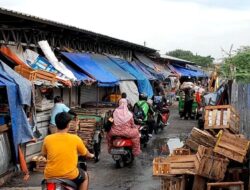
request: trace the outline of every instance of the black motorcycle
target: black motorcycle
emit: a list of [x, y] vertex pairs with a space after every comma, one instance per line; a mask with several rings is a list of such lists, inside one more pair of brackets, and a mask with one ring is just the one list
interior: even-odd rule
[[[42, 186], [42, 190], [77, 190], [78, 188], [76, 184], [73, 181], [65, 179], [55, 178], [56, 179], [51, 179], [43, 180], [41, 186]], [[79, 156], [78, 161], [78, 167], [84, 170], [85, 171], [87, 171], [87, 166], [85, 157], [81, 156]]]

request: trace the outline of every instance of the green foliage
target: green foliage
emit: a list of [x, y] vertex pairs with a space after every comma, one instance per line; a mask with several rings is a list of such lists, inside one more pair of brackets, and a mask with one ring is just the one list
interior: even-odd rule
[[225, 59], [223, 65], [221, 66], [220, 73], [225, 77], [231, 79], [236, 79], [237, 81], [246, 82], [250, 82], [250, 47], [246, 46], [237, 50], [235, 55], [233, 55], [229, 54], [229, 57]]
[[205, 67], [211, 67], [213, 62], [214, 58], [209, 55], [210, 56], [204, 56], [206, 57], [202, 56], [196, 54], [195, 56], [191, 51], [185, 50], [177, 49], [173, 51], [171, 51], [166, 53], [166, 55], [168, 55], [182, 59], [190, 61], [197, 64], [198, 65]]

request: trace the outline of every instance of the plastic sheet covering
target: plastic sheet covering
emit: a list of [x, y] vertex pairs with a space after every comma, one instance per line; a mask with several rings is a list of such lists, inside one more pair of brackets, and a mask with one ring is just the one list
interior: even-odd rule
[[121, 81], [119, 84], [120, 92], [125, 92], [127, 94], [127, 98], [130, 102], [132, 105], [133, 107], [135, 103], [138, 102], [139, 98], [139, 94], [138, 89], [134, 81]]
[[23, 49], [21, 45], [7, 45], [8, 48], [21, 60], [26, 64], [27, 64], [24, 57], [24, 53]]
[[31, 82], [17, 73], [13, 70], [7, 65], [2, 62], [0, 62], [0, 66], [2, 70], [8, 78], [16, 84], [18, 85], [18, 92], [21, 104], [30, 106], [31, 105], [32, 97], [32, 86]]
[[147, 95], [150, 99], [153, 95], [153, 90], [151, 85], [149, 81], [141, 71], [135, 69], [130, 63], [125, 60], [115, 57], [113, 57], [109, 56], [110, 59], [123, 69], [128, 72], [136, 78], [137, 80], [138, 87], [139, 93], [143, 93]]
[[28, 65], [32, 68], [36, 70], [42, 70], [54, 73], [58, 76], [56, 77], [58, 77], [62, 79], [67, 79], [67, 77], [57, 70], [54, 67], [48, 60], [41, 56], [37, 53], [31, 50], [27, 49], [26, 49], [24, 53], [24, 57]]
[[72, 80], [76, 80], [76, 78], [72, 72], [66, 68], [67, 67], [60, 62], [58, 60], [52, 50], [47, 41], [39, 41], [38, 43], [42, 50], [45, 56], [49, 61], [55, 68], [57, 70], [62, 73], [67, 77]]
[[187, 63], [187, 67], [198, 72], [198, 74], [202, 77], [208, 77], [209, 75], [209, 73], [195, 66], [191, 65], [188, 65]]
[[4, 174], [5, 173], [10, 169], [12, 157], [11, 152], [11, 147], [9, 141], [8, 134], [7, 132], [5, 133], [1, 133], [0, 136], [0, 153], [1, 157], [0, 162], [0, 175]]
[[176, 72], [182, 76], [183, 77], [201, 77], [204, 75], [202, 74], [201, 74], [198, 72], [194, 70], [188, 69], [187, 68], [175, 65], [173, 65], [173, 67], [176, 71]]
[[148, 79], [149, 80], [156, 80], [157, 78], [150, 73], [145, 67], [144, 65], [137, 61], [135, 61], [131, 62], [131, 63], [135, 69], [141, 71]]
[[25, 63], [23, 63], [25, 62], [21, 60], [15, 53], [11, 51], [11, 49], [6, 46], [2, 45], [0, 49], [0, 51], [3, 55], [7, 57], [15, 63], [15, 64], [24, 66], [25, 67], [30, 67]]
[[[37, 53], [31, 50], [27, 49], [26, 49], [24, 53], [24, 56], [26, 61], [33, 69], [38, 70], [43, 70], [54, 73], [59, 77], [63, 79], [66, 79], [66, 76], [61, 73], [62, 72], [57, 71], [54, 67], [48, 60], [41, 56]], [[86, 81], [91, 81], [92, 79], [87, 76], [87, 75], [76, 70], [70, 66], [66, 63], [62, 61], [63, 64], [73, 73], [77, 80], [78, 81], [83, 81], [88, 80]]]
[[74, 64], [82, 72], [86, 73], [93, 78], [97, 80], [99, 86], [114, 86], [118, 84], [118, 80], [116, 77], [106, 70], [102, 68], [94, 62], [91, 58], [90, 54], [84, 53], [72, 53], [62, 52], [62, 56], [63, 55]]
[[128, 80], [136, 80], [136, 78], [127, 72], [125, 71], [112, 61], [106, 56], [105, 55], [95, 54], [91, 54], [91, 58], [95, 61], [95, 63], [104, 69], [108, 71], [114, 75], [117, 78], [121, 81]]
[[[1, 63], [0, 68], [0, 79], [1, 83], [4, 83], [7, 89], [9, 107], [10, 111], [11, 120], [12, 128], [13, 142], [15, 150], [15, 155], [17, 160], [18, 152], [18, 145], [22, 143], [25, 143], [29, 141], [33, 138], [33, 135], [31, 127], [29, 123], [26, 115], [23, 108], [23, 104], [26, 104], [32, 100], [28, 100], [28, 98], [23, 95], [26, 94], [30, 94], [26, 91], [30, 91], [31, 83], [29, 84], [25, 82], [29, 82], [29, 81], [24, 82], [25, 81], [22, 77], [16, 74], [17, 76], [11, 75], [13, 74], [12, 72], [6, 73], [4, 69], [6, 69], [8, 66], [3, 63]], [[20, 86], [20, 81], [23, 81], [24, 83]], [[17, 80], [19, 76], [19, 83], [17, 83], [16, 78]], [[10, 68], [7, 69], [10, 70]]]
[[153, 61], [142, 54], [138, 53], [135, 53], [136, 58], [142, 63], [140, 64], [144, 64], [145, 65], [147, 70], [158, 79], [160, 80], [164, 80], [166, 78], [164, 74], [158, 69], [156, 64]]

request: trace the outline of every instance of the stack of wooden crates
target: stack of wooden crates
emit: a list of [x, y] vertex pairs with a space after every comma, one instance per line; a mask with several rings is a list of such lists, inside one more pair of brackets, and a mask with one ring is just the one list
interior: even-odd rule
[[[160, 176], [164, 182], [162, 182], [162, 190], [183, 190], [186, 188], [182, 185], [180, 185], [180, 177], [193, 175], [194, 177], [193, 190], [203, 190], [206, 186], [206, 182], [211, 181], [215, 182], [214, 186], [216, 186], [216, 182], [220, 182], [224, 180], [226, 172], [231, 168], [228, 168], [230, 161], [239, 162], [237, 163], [242, 164], [246, 161], [246, 157], [249, 147], [249, 142], [243, 135], [239, 134], [239, 116], [235, 110], [231, 105], [225, 105], [221, 106], [207, 106], [205, 109], [205, 120], [204, 131], [197, 128], [193, 128], [183, 147], [174, 151], [169, 157], [156, 157], [153, 161], [153, 176]], [[232, 178], [232, 182], [222, 183], [228, 187], [233, 187], [235, 183]], [[207, 183], [207, 189], [211, 188], [211, 184]]]

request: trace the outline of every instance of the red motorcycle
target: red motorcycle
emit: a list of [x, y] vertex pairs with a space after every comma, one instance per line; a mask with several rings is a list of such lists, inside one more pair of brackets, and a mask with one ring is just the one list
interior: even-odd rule
[[161, 109], [156, 111], [157, 114], [157, 118], [155, 130], [156, 135], [159, 129], [163, 130], [168, 124], [169, 116], [170, 116], [170, 112], [167, 106], [165, 104]]
[[124, 166], [132, 163], [134, 159], [134, 157], [132, 153], [132, 147], [133, 143], [132, 143], [131, 139], [129, 139], [122, 137], [113, 137], [112, 139], [112, 143], [111, 154], [116, 163], [116, 166], [121, 168], [124, 167]]

